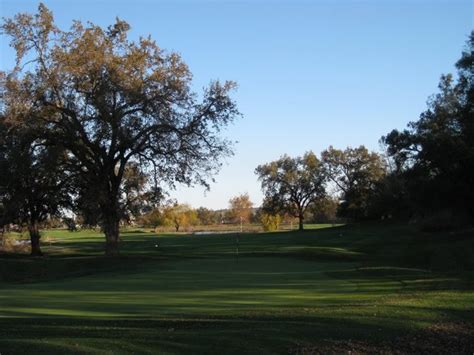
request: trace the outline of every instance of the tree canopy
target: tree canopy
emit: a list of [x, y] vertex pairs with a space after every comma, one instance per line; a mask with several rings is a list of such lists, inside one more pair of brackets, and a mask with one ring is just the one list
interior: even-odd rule
[[127, 167], [133, 166], [146, 176], [150, 185], [165, 183], [173, 186], [176, 182], [208, 186], [208, 181], [219, 168], [221, 158], [232, 153], [230, 142], [220, 137], [220, 131], [239, 114], [235, 103], [228, 94], [237, 86], [234, 82], [211, 82], [200, 96], [191, 90], [191, 72], [178, 54], [166, 52], [149, 37], [141, 37], [135, 41], [128, 39], [129, 24], [119, 19], [112, 25], [105, 29], [91, 23], [74, 22], [69, 30], [60, 30], [54, 22], [53, 15], [45, 5], [40, 4], [36, 15], [19, 14], [4, 21], [1, 27], [3, 32], [10, 36], [12, 45], [16, 51], [16, 68], [2, 76], [2, 114], [11, 122], [19, 122], [24, 125], [41, 124], [44, 128], [44, 142], [63, 148], [69, 156], [67, 168], [80, 176], [85, 196], [90, 207], [96, 211], [106, 236], [106, 252], [110, 255], [118, 254], [119, 224], [124, 202], [122, 189]]
[[377, 182], [381, 180], [385, 174], [385, 168], [384, 163], [379, 154], [373, 152], [369, 152], [366, 147], [362, 146], [354, 148], [349, 147], [344, 150], [338, 150], [331, 146], [320, 154], [326, 175], [330, 181], [334, 184], [341, 195], [343, 203], [342, 204], [343, 214], [349, 217], [356, 218], [367, 217], [370, 200], [376, 188]]
[[40, 244], [40, 224], [48, 218], [59, 215], [62, 207], [71, 207], [71, 176], [62, 169], [66, 157], [64, 151], [53, 146], [45, 146], [38, 138], [40, 132], [20, 125], [7, 125], [4, 116], [0, 116], [0, 203], [3, 212], [0, 221], [1, 226], [12, 223], [28, 227], [31, 243], [31, 255], [36, 256], [42, 255]]
[[176, 204], [164, 207], [163, 209], [162, 214], [162, 224], [166, 226], [173, 226], [176, 232], [180, 232], [180, 228], [187, 227], [198, 224], [199, 220], [198, 219], [197, 212], [191, 208], [191, 206], [184, 204]]
[[320, 162], [313, 152], [307, 152], [301, 157], [292, 158], [286, 155], [275, 161], [258, 166], [255, 171], [260, 181], [265, 198], [264, 204], [264, 208], [273, 212], [287, 212], [299, 218], [299, 229], [303, 231], [304, 214], [309, 204], [325, 194], [324, 184], [326, 179]]
[[250, 222], [252, 216], [252, 212], [253, 204], [247, 192], [234, 197], [229, 200], [229, 216], [231, 220], [235, 223], [239, 223], [241, 222], [246, 223]]
[[474, 30], [470, 36], [465, 50], [456, 65], [458, 72], [457, 80], [453, 75], [449, 74], [441, 76], [438, 93], [429, 99], [427, 111], [422, 112], [418, 121], [410, 122], [407, 128], [401, 131], [395, 129], [381, 139], [386, 146], [388, 153], [394, 163], [395, 173], [407, 182], [410, 198], [413, 207], [420, 213], [431, 213], [436, 210], [445, 209], [451, 209], [456, 214], [468, 212], [472, 218], [474, 214], [474, 209], [472, 203], [474, 196], [474, 173], [474, 98]]

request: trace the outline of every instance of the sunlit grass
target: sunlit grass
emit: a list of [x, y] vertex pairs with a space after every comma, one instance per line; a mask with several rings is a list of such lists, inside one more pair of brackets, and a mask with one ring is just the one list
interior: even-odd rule
[[[1, 274], [4, 281], [0, 285], [0, 348], [15, 352], [24, 352], [32, 346], [44, 352], [170, 352], [242, 352], [250, 349], [265, 353], [284, 352], [296, 344], [317, 343], [323, 339], [383, 339], [421, 329], [437, 322], [473, 319], [471, 307], [474, 303], [472, 261], [473, 239], [469, 232], [452, 235], [423, 235], [405, 226], [368, 225], [308, 230], [302, 233], [295, 232], [211, 235], [158, 234], [132, 230], [122, 234], [122, 257], [113, 260], [102, 256], [103, 238], [99, 231], [46, 231], [52, 242], [43, 246], [49, 256], [42, 259], [0, 257]], [[445, 255], [441, 262], [437, 255]]]

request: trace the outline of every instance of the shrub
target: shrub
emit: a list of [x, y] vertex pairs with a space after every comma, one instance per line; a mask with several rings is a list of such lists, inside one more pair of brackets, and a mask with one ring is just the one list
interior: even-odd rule
[[448, 209], [436, 211], [426, 215], [418, 221], [419, 227], [423, 232], [439, 232], [459, 229], [468, 226], [472, 223], [469, 218], [469, 216], [466, 211], [455, 211]]
[[263, 227], [264, 231], [274, 231], [279, 229], [280, 221], [281, 223], [281, 218], [278, 214], [274, 215], [269, 214], [264, 212], [261, 216], [260, 221]]

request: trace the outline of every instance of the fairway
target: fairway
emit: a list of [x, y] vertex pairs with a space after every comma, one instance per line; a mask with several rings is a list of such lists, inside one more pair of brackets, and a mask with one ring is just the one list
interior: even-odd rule
[[[472, 278], [472, 232], [450, 235], [424, 235], [403, 226], [380, 226], [376, 225], [319, 228], [301, 232], [284, 232], [240, 235], [238, 239], [239, 252], [237, 256], [237, 235], [191, 235], [173, 234], [161, 235], [140, 231], [123, 232], [122, 257], [115, 259], [100, 256], [103, 237], [97, 232], [46, 231], [51, 241], [44, 249], [50, 256], [34, 260], [26, 258], [3, 256], [0, 260], [2, 277], [0, 301], [0, 350], [2, 354], [26, 352], [34, 346], [36, 352], [53, 353], [77, 352], [88, 353], [242, 353], [294, 353], [324, 349], [331, 351], [361, 347], [374, 350], [393, 345], [393, 340], [423, 334], [434, 326], [440, 328], [440, 341], [449, 339], [450, 333], [443, 330], [445, 326], [459, 326], [462, 333], [472, 330], [474, 296]], [[468, 333], [459, 346], [469, 346], [473, 335]], [[426, 344], [420, 341], [418, 350], [427, 351]]]
[[85, 1], [0, 0], [0, 354], [144, 354], [437, 355], [474, 355], [474, 57], [473, 0], [441, 1], [301, 1], [279, 0]]

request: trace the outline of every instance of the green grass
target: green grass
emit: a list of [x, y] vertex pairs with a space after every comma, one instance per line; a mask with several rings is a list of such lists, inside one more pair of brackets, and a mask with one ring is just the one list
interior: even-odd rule
[[471, 323], [474, 316], [474, 239], [472, 231], [440, 234], [422, 234], [408, 226], [393, 224], [367, 224], [332, 228], [328, 225], [302, 232], [210, 235], [154, 234], [132, 229], [122, 234], [122, 257], [113, 259], [103, 257], [103, 238], [98, 232], [88, 231], [73, 232], [49, 231], [44, 233], [53, 241], [43, 247], [49, 257], [37, 259], [7, 255], [0, 256], [0, 353], [59, 353], [286, 353], [302, 347], [352, 340], [376, 344], [408, 334], [415, 334], [436, 324], [453, 323]]

